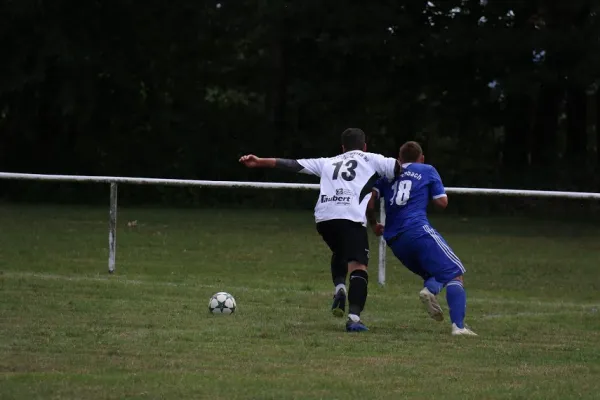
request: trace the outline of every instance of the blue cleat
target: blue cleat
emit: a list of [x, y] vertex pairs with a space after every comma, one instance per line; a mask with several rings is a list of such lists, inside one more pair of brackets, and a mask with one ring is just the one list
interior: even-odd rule
[[334, 295], [333, 299], [332, 310], [332, 314], [336, 317], [343, 317], [345, 312], [346, 300], [346, 294], [345, 290], [341, 289]]
[[351, 332], [357, 332], [368, 331], [368, 328], [360, 321], [354, 322], [356, 321], [348, 320], [346, 324], [346, 331]]

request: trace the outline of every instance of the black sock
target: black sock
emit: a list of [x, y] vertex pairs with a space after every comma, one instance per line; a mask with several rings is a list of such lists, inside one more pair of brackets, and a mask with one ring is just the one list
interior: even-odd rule
[[354, 270], [350, 275], [349, 291], [348, 295], [349, 305], [349, 314], [354, 314], [359, 316], [365, 306], [368, 289], [368, 273], [364, 270]]
[[341, 284], [345, 285], [346, 281], [348, 267], [347, 262], [343, 261], [333, 253], [331, 260], [331, 271], [332, 279], [334, 286]]

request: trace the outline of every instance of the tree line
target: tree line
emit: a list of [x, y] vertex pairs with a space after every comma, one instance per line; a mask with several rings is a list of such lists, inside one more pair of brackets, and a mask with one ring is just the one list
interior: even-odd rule
[[[0, 170], [21, 172], [249, 180], [292, 180], [273, 171], [247, 171], [235, 163], [240, 154], [251, 152], [266, 156], [299, 157], [331, 155], [339, 151], [339, 135], [346, 127], [360, 127], [368, 133], [370, 150], [393, 156], [402, 142], [413, 139], [423, 143], [428, 161], [436, 165], [449, 186], [463, 186], [600, 191], [600, 93], [600, 4], [590, 0], [553, 1], [467, 0], [452, 2], [393, 1], [345, 2], [270, 0], [201, 1], [109, 0], [86, 2], [71, 0], [2, 0], [0, 7], [0, 29], [3, 41], [0, 81]], [[46, 184], [1, 182], [0, 195], [6, 198], [56, 198], [60, 191]], [[130, 192], [148, 201], [173, 200], [169, 189], [145, 188]], [[95, 197], [100, 189], [88, 185], [67, 191], [71, 197], [84, 200]], [[175, 195], [184, 203], [200, 203], [204, 196], [187, 189]], [[252, 195], [220, 195], [220, 201], [239, 201]]]

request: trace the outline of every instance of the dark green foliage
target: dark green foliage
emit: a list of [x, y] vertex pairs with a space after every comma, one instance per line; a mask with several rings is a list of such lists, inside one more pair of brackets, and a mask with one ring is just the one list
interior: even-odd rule
[[[0, 6], [0, 31], [3, 41], [0, 81], [0, 171], [165, 177], [229, 180], [271, 180], [315, 182], [309, 178], [292, 176], [272, 171], [248, 171], [235, 162], [242, 153], [287, 157], [325, 156], [339, 151], [339, 135], [346, 127], [360, 127], [368, 133], [369, 149], [394, 156], [403, 140], [421, 140], [429, 161], [438, 167], [448, 186], [511, 187], [599, 191], [598, 91], [600, 60], [598, 4], [589, 0], [575, 0], [567, 2], [477, 1], [435, 3], [378, 1], [337, 3], [318, 1], [143, 1], [4, 0]], [[128, 188], [124, 198], [136, 203], [163, 201], [193, 204], [256, 202], [291, 205], [308, 203], [286, 199], [290, 194], [219, 194], [207, 201], [198, 189]], [[45, 183], [0, 183], [0, 196], [17, 199], [89, 201], [102, 198], [105, 188], [90, 185], [67, 191]]]

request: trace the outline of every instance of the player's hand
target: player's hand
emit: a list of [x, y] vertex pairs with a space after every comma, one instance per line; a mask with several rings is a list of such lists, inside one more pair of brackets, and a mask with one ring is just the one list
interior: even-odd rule
[[251, 168], [259, 167], [259, 161], [260, 159], [254, 155], [250, 154], [251, 155], [246, 155], [242, 156], [239, 160], [239, 162], [245, 165], [246, 167]]
[[376, 236], [380, 236], [383, 235], [384, 229], [384, 225], [380, 223], [376, 224], [377, 225], [372, 226], [373, 231]]

